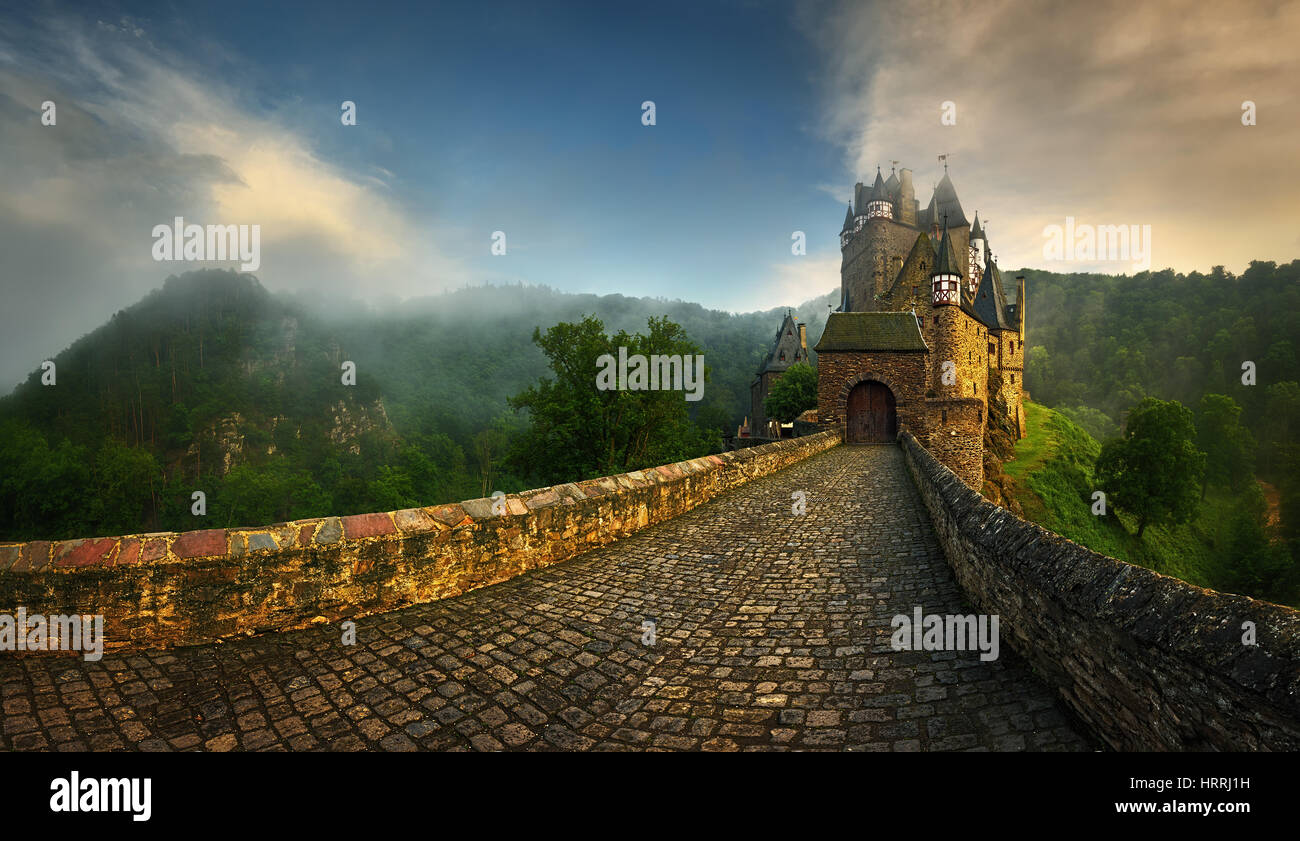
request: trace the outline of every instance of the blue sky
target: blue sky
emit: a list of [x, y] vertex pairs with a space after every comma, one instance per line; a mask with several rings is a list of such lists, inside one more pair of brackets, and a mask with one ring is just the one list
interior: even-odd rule
[[[470, 270], [466, 282], [519, 280], [572, 290], [680, 297], [723, 308], [743, 310], [776, 303], [760, 286], [771, 282], [773, 262], [792, 262], [791, 233], [806, 230], [812, 256], [838, 254], [837, 200], [817, 185], [853, 181], [840, 150], [818, 133], [817, 59], [811, 42], [798, 35], [787, 5], [754, 3], [592, 4], [547, 7], [540, 4], [409, 4], [369, 17], [342, 3], [280, 6], [269, 16], [263, 4], [227, 4], [169, 17], [161, 6], [125, 7], [122, 13], [171, 44], [215, 42], [219, 47], [203, 66], [239, 80], [239, 108], [280, 115], [327, 160], [349, 174], [387, 170], [391, 193], [412, 216], [455, 234], [437, 236], [440, 253]], [[344, 98], [358, 103], [358, 126], [341, 127], [337, 111]], [[497, 229], [507, 234], [507, 255], [490, 255], [490, 236]], [[641, 102], [656, 102], [656, 126], [641, 125]], [[807, 297], [827, 291], [838, 281], [831, 275]]]
[[[1065, 224], [1149, 226], [1151, 268], [1243, 270], [1251, 259], [1291, 260], [1299, 249], [1293, 187], [1300, 182], [1300, 60], [1293, 42], [1300, 29], [1300, 3], [1263, 1], [1213, 5], [1109, 0], [1045, 9], [1034, 0], [915, 0], [911, 2], [469, 3], [57, 3], [11, 2], [0, 17], [0, 292], [0, 386], [12, 382], [188, 265], [152, 261], [152, 227], [181, 215], [190, 223], [260, 225], [262, 284], [273, 290], [308, 291], [326, 307], [361, 298], [384, 305], [467, 285], [529, 283], [576, 291], [683, 299], [738, 312], [794, 305], [838, 287], [838, 232], [853, 183], [895, 159], [911, 169], [924, 206], [944, 152], [967, 216], [979, 210], [1001, 267], [1129, 273], [1129, 261], [1056, 261], [1043, 250], [1046, 226]], [[341, 101], [356, 102], [358, 125], [340, 124]], [[656, 102], [656, 126], [641, 125], [642, 101]], [[807, 234], [807, 254], [790, 253], [794, 231]], [[506, 255], [489, 252], [494, 231], [506, 233]], [[40, 122], [46, 101], [58, 105], [57, 125]], [[1259, 109], [1256, 125], [1242, 125], [1246, 100]], [[942, 124], [943, 103], [955, 104], [956, 124]]]

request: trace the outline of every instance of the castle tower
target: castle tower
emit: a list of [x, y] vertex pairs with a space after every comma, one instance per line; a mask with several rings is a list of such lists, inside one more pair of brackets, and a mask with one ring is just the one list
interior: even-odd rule
[[932, 306], [960, 305], [960, 295], [961, 273], [954, 264], [954, 257], [945, 218], [945, 223], [940, 246], [934, 268], [930, 275], [932, 292]]
[[893, 219], [893, 205], [889, 198], [882, 176], [878, 168], [877, 176], [869, 197], [867, 208], [867, 220], [878, 218]]
[[895, 171], [893, 166], [891, 166], [891, 175], [884, 183], [884, 187], [888, 198], [893, 206], [893, 211], [892, 218], [896, 219], [900, 218], [900, 206], [901, 202], [900, 189], [900, 180]]
[[974, 295], [979, 283], [981, 258], [985, 247], [985, 238], [977, 212], [970, 233], [968, 252], [968, 291], [970, 295]]

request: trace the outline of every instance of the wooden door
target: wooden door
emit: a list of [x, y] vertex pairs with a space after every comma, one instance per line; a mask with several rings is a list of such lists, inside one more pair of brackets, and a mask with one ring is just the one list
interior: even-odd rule
[[847, 420], [846, 438], [849, 443], [877, 443], [894, 442], [897, 432], [897, 424], [895, 398], [891, 391], [881, 383], [873, 381], [861, 382], [851, 390], [847, 403]]

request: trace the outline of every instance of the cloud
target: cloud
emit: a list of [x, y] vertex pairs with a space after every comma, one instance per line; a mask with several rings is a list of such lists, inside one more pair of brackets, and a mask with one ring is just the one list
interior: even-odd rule
[[812, 298], [822, 296], [839, 286], [840, 256], [816, 257], [810, 255], [772, 264], [768, 279], [757, 285], [745, 299], [745, 311], [764, 310], [783, 306], [792, 307]]
[[[1003, 266], [1126, 273], [1127, 263], [1047, 263], [1043, 257], [1043, 228], [1071, 217], [1092, 225], [1152, 225], [1153, 268], [1206, 269], [1218, 263], [1240, 271], [1252, 259], [1293, 260], [1291, 204], [1300, 164], [1294, 140], [1300, 129], [1300, 63], [1292, 42], [1300, 26], [1300, 3], [1249, 2], [1227, 4], [1099, 2], [1045, 5], [1031, 0], [981, 0], [967, 3], [919, 2], [905, 6], [845, 4], [801, 16], [801, 26], [826, 57], [823, 135], [842, 147], [846, 164], [863, 180], [894, 158], [913, 169], [922, 207], [929, 201], [930, 186], [943, 174], [935, 156], [949, 153], [952, 178], [968, 217], [992, 220], [990, 240]], [[1242, 126], [1242, 103], [1248, 99], [1258, 105], [1258, 126]], [[956, 104], [956, 126], [940, 125], [940, 106], [947, 100]]]
[[[15, 382], [41, 361], [14, 350], [49, 355], [190, 264], [152, 262], [152, 227], [178, 216], [200, 224], [256, 224], [261, 226], [261, 279], [268, 288], [354, 296], [425, 294], [465, 282], [473, 275], [438, 249], [436, 220], [418, 218], [391, 195], [392, 173], [374, 165], [353, 173], [321, 157], [299, 125], [270, 107], [251, 108], [240, 99], [246, 71], [219, 74], [151, 41], [149, 31], [130, 19], [109, 23], [63, 18], [0, 27], [0, 144], [6, 159], [0, 174], [0, 250], [6, 254], [4, 288], [8, 300], [0, 324], [6, 351], [0, 364], [0, 386]], [[237, 68], [241, 64], [209, 45], [191, 52]], [[41, 102], [56, 102], [57, 126], [41, 126]], [[301, 103], [286, 103], [284, 114], [301, 114]]]

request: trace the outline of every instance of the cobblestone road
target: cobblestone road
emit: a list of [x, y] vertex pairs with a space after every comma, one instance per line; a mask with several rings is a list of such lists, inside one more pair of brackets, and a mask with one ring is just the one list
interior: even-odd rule
[[[839, 447], [711, 501], [693, 512], [577, 559], [449, 600], [358, 620], [356, 646], [344, 646], [334, 625], [203, 647], [84, 660], [49, 656], [0, 659], [0, 750], [323, 750], [644, 750], [1085, 750], [1091, 748], [1046, 688], [1007, 646], [995, 663], [980, 662], [977, 652], [895, 652], [889, 647], [890, 617], [919, 605], [928, 613], [972, 613], [952, 579], [897, 447]], [[656, 622], [656, 645], [642, 645], [642, 621]], [[806, 514], [793, 516], [791, 494], [806, 492]]]

